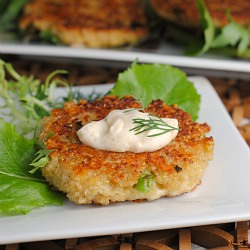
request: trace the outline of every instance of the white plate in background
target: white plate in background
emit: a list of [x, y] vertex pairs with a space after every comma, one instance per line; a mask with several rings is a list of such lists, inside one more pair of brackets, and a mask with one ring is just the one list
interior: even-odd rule
[[182, 47], [164, 42], [160, 42], [159, 46], [151, 49], [147, 48], [107, 49], [96, 49], [80, 47], [73, 47], [58, 45], [48, 45], [40, 43], [37, 44], [33, 43], [25, 43], [17, 41], [9, 41], [6, 39], [1, 39], [1, 33], [0, 35], [0, 56], [6, 54], [38, 57], [63, 58], [93, 60], [101, 60], [119, 62], [128, 62], [130, 63], [137, 59], [143, 63], [158, 63], [167, 64], [183, 68], [189, 73], [204, 74], [209, 75], [239, 78], [250, 79], [250, 59], [240, 59], [207, 54], [202, 56], [193, 57], [185, 55]]

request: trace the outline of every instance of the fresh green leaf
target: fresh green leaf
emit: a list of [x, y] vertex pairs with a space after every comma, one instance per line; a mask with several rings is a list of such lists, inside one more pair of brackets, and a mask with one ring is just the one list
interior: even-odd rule
[[220, 48], [228, 46], [231, 46], [236, 48], [237, 53], [239, 56], [244, 53], [247, 49], [249, 45], [250, 41], [250, 34], [247, 28], [241, 26], [232, 20], [231, 22], [226, 25], [226, 26], [222, 28], [220, 34], [216, 36], [211, 45], [211, 48]]
[[42, 41], [54, 44], [61, 44], [61, 43], [60, 39], [49, 31], [48, 30], [46, 31], [41, 31], [39, 35], [42, 40]]
[[28, 1], [29, 0], [9, 0], [8, 2], [4, 1], [1, 1], [0, 12], [0, 30], [7, 31], [12, 30], [17, 28], [17, 21], [20, 13], [23, 7]]
[[[31, 179], [38, 179], [32, 175], [28, 173], [28, 169], [27, 167], [34, 157], [35, 153], [35, 146], [33, 140], [29, 140], [23, 137], [17, 133], [14, 125], [7, 123], [5, 123], [3, 119], [0, 119], [0, 173], [3, 174], [18, 177], [16, 178]], [[41, 181], [41, 177], [37, 180]]]
[[190, 54], [199, 55], [204, 53], [208, 51], [210, 48], [215, 36], [216, 29], [212, 19], [203, 1], [204, 0], [196, 0], [196, 2], [201, 18], [200, 22], [202, 30], [203, 30], [203, 43], [196, 43], [199, 44], [195, 47], [195, 51], [191, 51], [193, 50], [189, 48], [189, 52]]
[[[22, 76], [18, 74], [12, 66], [12, 65], [1, 60], [0, 61], [0, 96], [3, 100], [4, 104], [0, 113], [7, 117], [13, 122], [19, 125], [18, 127], [19, 131], [23, 134], [29, 134], [30, 132], [34, 132], [39, 122], [44, 116], [49, 115], [51, 109], [58, 107], [63, 106], [63, 99], [55, 99], [53, 94], [56, 87], [59, 85], [65, 86], [69, 89], [69, 84], [62, 80], [58, 78], [54, 79], [55, 75], [60, 74], [64, 74], [67, 72], [63, 70], [58, 70], [49, 74], [44, 84], [40, 82], [40, 80], [36, 79], [32, 76]], [[7, 79], [6, 78], [7, 73], [11, 77]], [[73, 95], [68, 91], [69, 95]]]
[[46, 149], [45, 143], [38, 143], [41, 144], [40, 149], [36, 152], [36, 156], [33, 160], [29, 165], [35, 167], [28, 172], [34, 174], [36, 171], [45, 166], [46, 166], [49, 161], [49, 154], [54, 150], [50, 150]]
[[139, 178], [137, 184], [135, 185], [135, 189], [141, 192], [147, 193], [148, 192], [149, 192], [154, 182], [154, 178], [153, 174], [149, 171], [145, 171]]
[[[224, 53], [224, 55], [236, 56], [241, 57], [250, 58], [247, 51], [248, 51], [250, 44], [250, 34], [248, 28], [238, 24], [231, 18], [229, 14], [225, 13], [228, 19], [228, 24], [221, 28], [216, 27], [210, 14], [208, 10], [205, 5], [203, 0], [195, 0], [198, 7], [199, 13], [201, 17], [201, 25], [203, 32], [203, 41], [197, 40], [197, 42], [193, 42], [191, 47], [187, 49], [187, 54], [192, 55], [200, 55], [218, 48], [222, 49], [230, 47], [230, 53]], [[223, 51], [227, 52], [229, 50], [223, 50], [219, 53], [223, 55]]]
[[25, 214], [29, 213], [32, 209], [48, 205], [63, 205], [63, 197], [61, 194], [51, 191], [47, 183], [43, 183], [34, 181], [21, 179], [14, 177], [2, 174], [0, 174], [0, 214], [8, 215]]
[[62, 196], [50, 190], [48, 185], [39, 172], [32, 174], [30, 173], [31, 167], [29, 164], [35, 156], [35, 145], [34, 140], [29, 140], [25, 138], [17, 133], [14, 125], [7, 123], [2, 119], [0, 119], [0, 213], [11, 214], [28, 213], [32, 208], [43, 206], [47, 204], [62, 204]]
[[199, 110], [200, 100], [200, 96], [197, 92], [194, 86], [187, 78], [184, 72], [174, 67], [168, 65], [154, 64], [144, 64], [140, 65], [135, 63], [124, 72], [120, 73], [117, 81], [114, 87], [110, 90], [109, 94], [115, 95], [122, 97], [126, 95], [130, 95], [141, 102], [144, 107], [147, 107], [150, 102], [157, 99], [163, 100], [166, 104], [171, 105], [176, 104], [182, 109], [190, 114], [194, 120], [197, 119]]

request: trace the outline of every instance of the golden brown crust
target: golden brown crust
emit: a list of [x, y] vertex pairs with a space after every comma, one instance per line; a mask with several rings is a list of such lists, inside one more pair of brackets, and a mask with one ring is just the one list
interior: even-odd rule
[[60, 38], [63, 43], [74, 46], [101, 47], [107, 47], [120, 46], [133, 43], [145, 38], [148, 34], [147, 24], [143, 9], [139, 0], [91, 0], [93, 1], [83, 0], [62, 1], [56, 0], [33, 0], [25, 6], [24, 13], [19, 24], [21, 29], [26, 29], [30, 26], [42, 31], [49, 31]]
[[[53, 135], [46, 142], [46, 148], [55, 150], [50, 154], [51, 160], [47, 167], [43, 168], [43, 173], [49, 182], [68, 194], [69, 198], [78, 203], [89, 203], [94, 202], [103, 204], [107, 204], [111, 201], [143, 199], [154, 199], [163, 196], [174, 196], [191, 190], [199, 183], [207, 165], [208, 160], [212, 159], [214, 143], [212, 137], [206, 137], [206, 133], [211, 129], [206, 123], [200, 124], [193, 122], [189, 114], [181, 110], [174, 106], [168, 106], [160, 100], [155, 101], [150, 104], [145, 111], [160, 116], [178, 119], [180, 130], [176, 138], [168, 145], [159, 150], [153, 152], [135, 153], [129, 152], [121, 153], [95, 149], [81, 143], [77, 137], [76, 132], [83, 125], [93, 120], [99, 120], [104, 118], [110, 111], [115, 109], [138, 108], [140, 104], [130, 97], [126, 97], [119, 99], [113, 96], [107, 96], [100, 100], [97, 100], [92, 103], [83, 100], [80, 104], [72, 102], [66, 103], [64, 108], [57, 109], [53, 110], [51, 116], [44, 118], [42, 126], [43, 128], [39, 137], [41, 141], [45, 141], [49, 134], [53, 131]], [[155, 177], [156, 189], [152, 189], [152, 193], [146, 194], [136, 191], [134, 187], [142, 173], [149, 170]], [[65, 187], [66, 183], [71, 183], [72, 187]], [[105, 192], [105, 189], [113, 190]], [[93, 188], [97, 186], [98, 190]]]
[[[199, 18], [200, 20], [198, 9], [195, 0], [188, 0], [184, 1], [180, 0], [170, 0], [166, 1], [162, 0], [151, 0], [152, 7], [159, 15], [167, 20], [178, 24], [187, 27], [199, 27]], [[236, 2], [237, 1], [227, 0], [222, 1], [220, 0], [203, 0], [215, 24], [219, 27], [221, 27], [228, 23], [226, 11], [230, 10], [230, 14], [233, 19], [238, 23], [246, 26], [250, 28], [250, 1], [241, 0]]]

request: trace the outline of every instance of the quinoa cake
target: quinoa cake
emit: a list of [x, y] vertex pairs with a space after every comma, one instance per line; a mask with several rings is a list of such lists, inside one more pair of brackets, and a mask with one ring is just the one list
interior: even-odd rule
[[[106, 205], [111, 202], [141, 200], [153, 200], [165, 196], [176, 196], [191, 191], [200, 183], [208, 163], [213, 157], [214, 142], [212, 137], [205, 135], [211, 130], [207, 123], [200, 124], [192, 120], [190, 115], [179, 108], [175, 105], [169, 106], [159, 99], [154, 101], [144, 110], [148, 113], [164, 118], [178, 118], [179, 130], [177, 137], [169, 144], [156, 151], [139, 153], [127, 152], [114, 152], [92, 148], [80, 142], [77, 136], [77, 132], [83, 125], [95, 120], [100, 120], [106, 117], [110, 111], [117, 109], [139, 108], [140, 104], [131, 97], [127, 96], [120, 99], [115, 96], [106, 96], [91, 102], [83, 100], [79, 103], [73, 102], [65, 103], [65, 107], [52, 110], [51, 115], [43, 119], [39, 140], [45, 143], [47, 149], [51, 150], [49, 163], [42, 169], [42, 173], [49, 183], [64, 193], [72, 201], [79, 204], [89, 204], [93, 203]], [[151, 185], [148, 191], [137, 190], [136, 186], [139, 180], [149, 174], [153, 178]]]
[[144, 15], [144, 11], [142, 6], [140, 0], [94, 0], [90, 1], [86, 0], [73, 0], [69, 1], [61, 0], [33, 0], [25, 5], [21, 19], [20, 17], [19, 25], [20, 29], [27, 31], [32, 29], [40, 31], [47, 31], [59, 38], [62, 43], [72, 46], [101, 47], [112, 47], [121, 46], [129, 44], [134, 44], [139, 41], [146, 38], [148, 35], [147, 21]]

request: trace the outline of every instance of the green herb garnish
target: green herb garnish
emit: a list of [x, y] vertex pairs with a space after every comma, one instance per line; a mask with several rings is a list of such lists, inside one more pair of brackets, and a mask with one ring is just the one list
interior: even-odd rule
[[[45, 166], [46, 166], [49, 161], [49, 154], [53, 151], [55, 150], [51, 149], [51, 150], [46, 149], [46, 145], [45, 142], [41, 142], [37, 141], [36, 143], [39, 149], [39, 150], [36, 152], [35, 157], [31, 163], [28, 165], [35, 167], [28, 172], [33, 174], [41, 168]], [[52, 136], [53, 136], [53, 132], [50, 132], [46, 140]]]
[[45, 166], [46, 166], [49, 161], [49, 154], [53, 151], [55, 150], [51, 149], [53, 150], [47, 150], [45, 144], [46, 143], [42, 143], [41, 149], [40, 149], [36, 152], [35, 157], [31, 163], [28, 165], [35, 167], [29, 171], [29, 172], [33, 174], [41, 168]]
[[[10, 120], [10, 122], [18, 124], [19, 131], [23, 134], [27, 134], [34, 131], [38, 123], [44, 116], [49, 115], [51, 109], [57, 107], [63, 106], [63, 97], [61, 100], [53, 98], [55, 89], [58, 85], [65, 86], [69, 89], [69, 84], [60, 79], [54, 79], [55, 76], [59, 74], [64, 74], [67, 72], [63, 70], [58, 70], [51, 73], [46, 79], [45, 83], [41, 83], [40, 80], [36, 79], [32, 76], [22, 76], [18, 74], [12, 66], [12, 65], [1, 60], [0, 61], [0, 97], [4, 100], [4, 105], [0, 106], [0, 113], [5, 117]], [[67, 94], [70, 95], [70, 89]], [[8, 75], [8, 80], [6, 77]]]
[[137, 135], [148, 131], [154, 130], [158, 130], [162, 131], [151, 135], [147, 135], [147, 137], [152, 137], [159, 136], [163, 134], [167, 133], [174, 130], [178, 130], [178, 128], [176, 128], [168, 124], [162, 119], [160, 117], [154, 116], [150, 116], [149, 114], [149, 119], [137, 118], [133, 119], [133, 122], [135, 125], [136, 126], [129, 130], [132, 131], [134, 131], [136, 136]]

